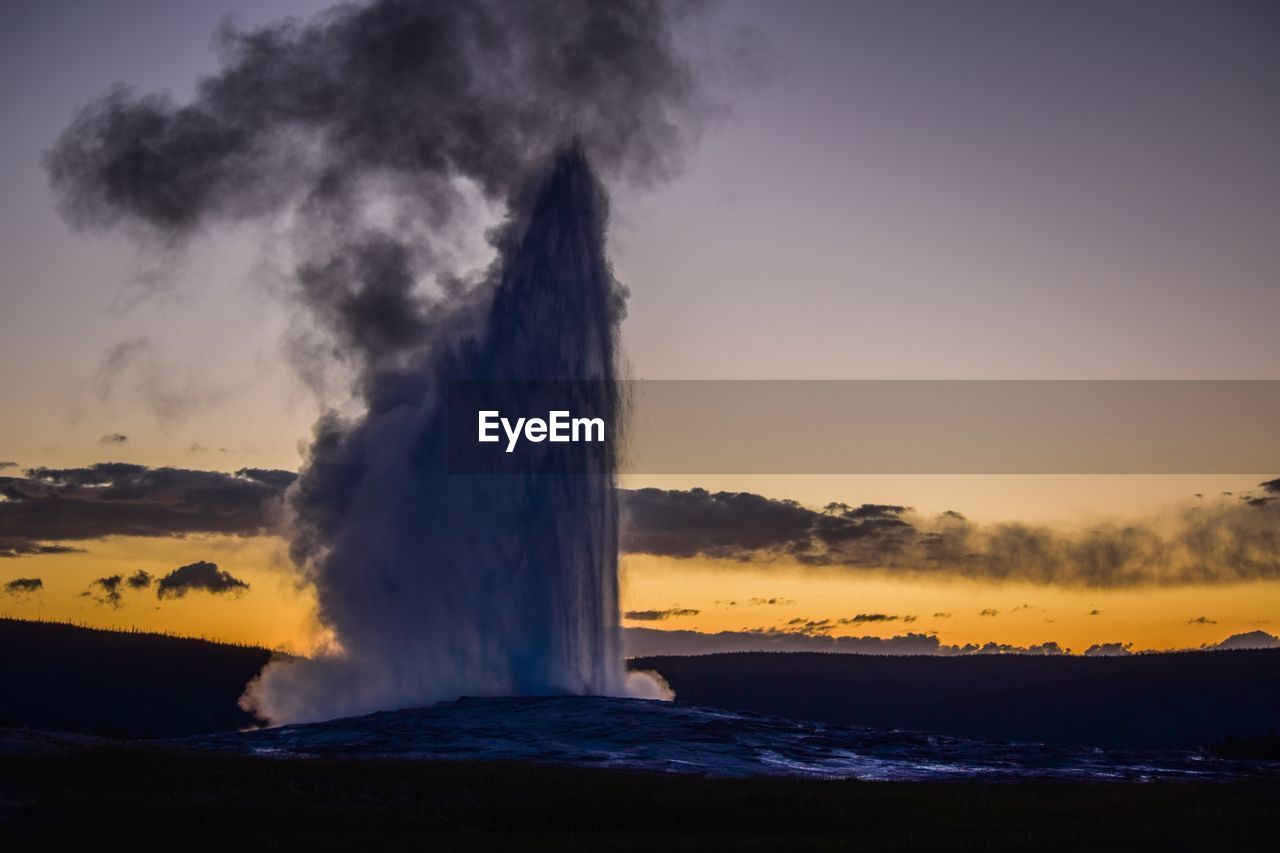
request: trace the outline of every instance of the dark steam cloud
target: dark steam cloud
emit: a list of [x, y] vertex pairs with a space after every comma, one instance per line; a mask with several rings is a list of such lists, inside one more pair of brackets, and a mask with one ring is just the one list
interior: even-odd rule
[[214, 594], [240, 593], [249, 589], [249, 584], [218, 568], [215, 563], [200, 561], [179, 568], [160, 578], [156, 585], [157, 598], [181, 598], [191, 591], [202, 591]]
[[119, 433], [109, 433], [100, 437], [98, 443], [103, 445], [120, 444], [128, 443], [128, 438], [126, 435]]
[[39, 578], [18, 578], [7, 582], [4, 586], [4, 590], [6, 594], [16, 597], [26, 597], [41, 591], [43, 588], [43, 581]]
[[1211, 619], [1203, 615], [1188, 620], [1187, 624], [1192, 625], [1214, 625], [1218, 624], [1217, 620]]
[[461, 286], [450, 259], [461, 229], [472, 225], [477, 197], [515, 206], [529, 175], [572, 137], [581, 143], [596, 169], [622, 182], [647, 184], [674, 174], [712, 106], [677, 44], [677, 28], [707, 4], [580, 0], [512, 4], [487, 0], [385, 1], [338, 6], [313, 18], [244, 30], [225, 25], [216, 38], [221, 70], [199, 81], [193, 101], [179, 104], [165, 94], [140, 95], [120, 85], [85, 106], [45, 157], [51, 184], [67, 221], [84, 228], [122, 227], [176, 245], [212, 224], [289, 216], [294, 224], [298, 296], [333, 338], [332, 352], [367, 369], [390, 365], [440, 332], [442, 306]]
[[638, 621], [660, 621], [676, 617], [695, 616], [701, 612], [697, 609], [681, 608], [672, 608], [663, 610], [633, 610], [624, 612], [623, 617], [627, 619]]
[[0, 470], [4, 470], [10, 468], [14, 468], [18, 466], [18, 463], [14, 461], [0, 461]]

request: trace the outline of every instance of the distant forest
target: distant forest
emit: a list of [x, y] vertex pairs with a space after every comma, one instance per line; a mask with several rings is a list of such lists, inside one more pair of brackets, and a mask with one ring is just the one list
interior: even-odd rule
[[92, 629], [63, 623], [0, 619], [0, 726], [25, 727], [117, 737], [155, 738], [230, 730], [256, 725], [260, 722], [238, 706], [238, 699], [245, 687], [273, 655], [266, 649], [149, 633]]
[[671, 656], [632, 659], [632, 668], [658, 671], [668, 680], [680, 701], [841, 725], [920, 730], [975, 738], [1137, 749], [1212, 749], [1242, 753], [1240, 757], [1280, 758], [1276, 735], [1280, 730], [1280, 649], [1156, 653], [1117, 657], [993, 655], [896, 657], [829, 653], [735, 653], [685, 657]]
[[[917, 730], [995, 740], [1016, 740], [1121, 748], [1209, 748], [1243, 757], [1280, 758], [1280, 649], [1149, 654], [1110, 658], [1018, 656], [917, 657], [816, 653], [733, 653], [686, 657], [671, 656], [633, 659], [630, 668], [657, 671], [671, 684], [681, 702], [843, 725]], [[21, 727], [129, 738], [171, 737], [236, 729], [261, 724], [237, 705], [244, 688], [274, 654], [266, 649], [147, 633], [99, 630], [58, 623], [0, 619], [0, 727]]]

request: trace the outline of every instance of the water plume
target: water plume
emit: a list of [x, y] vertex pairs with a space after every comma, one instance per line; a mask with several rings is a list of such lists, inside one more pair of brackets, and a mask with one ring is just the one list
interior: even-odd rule
[[[199, 82], [189, 103], [117, 86], [82, 108], [45, 157], [51, 183], [65, 219], [79, 228], [118, 229], [171, 253], [215, 226], [248, 222], [285, 233], [296, 260], [291, 296], [304, 310], [292, 351], [304, 378], [324, 377], [332, 361], [348, 369], [360, 414], [320, 419], [301, 476], [289, 495], [292, 555], [318, 592], [320, 622], [333, 633], [333, 652], [314, 660], [269, 666], [245, 701], [274, 721], [307, 720], [473, 694], [622, 691], [625, 685], [617, 633], [617, 503], [613, 485], [615, 434], [574, 462], [575, 475], [520, 474], [496, 479], [450, 476], [445, 469], [444, 389], [448, 380], [591, 380], [604, 411], [615, 412], [615, 338], [625, 299], [605, 257], [606, 198], [593, 169], [614, 185], [646, 185], [673, 175], [710, 112], [681, 31], [707, 4], [637, 0], [508, 3], [491, 0], [380, 0], [247, 31], [224, 26], [217, 39], [222, 68]], [[478, 219], [495, 207], [507, 213], [488, 238], [497, 259], [478, 275], [459, 265]]]

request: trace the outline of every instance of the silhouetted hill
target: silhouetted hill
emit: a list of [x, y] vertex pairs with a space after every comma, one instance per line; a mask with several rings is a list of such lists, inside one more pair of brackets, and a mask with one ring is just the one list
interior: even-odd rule
[[657, 670], [671, 683], [679, 701], [835, 724], [922, 730], [978, 738], [1137, 748], [1191, 748], [1233, 742], [1240, 753], [1280, 729], [1280, 649], [1149, 654], [1101, 658], [1029, 656], [895, 657], [817, 653], [735, 653], [688, 657], [652, 657], [631, 660], [631, 668]]
[[0, 725], [129, 737], [167, 737], [227, 730], [253, 725], [258, 721], [236, 704], [246, 684], [265, 665], [272, 653], [265, 649], [147, 633], [92, 629], [59, 623], [0, 619]]
[[[1124, 658], [1037, 657], [1027, 656], [897, 657], [820, 653], [735, 653], [690, 657], [654, 657], [631, 660], [631, 668], [656, 670], [670, 682], [682, 702], [846, 725], [930, 731], [978, 738], [1138, 748], [1219, 746], [1235, 756], [1262, 758], [1274, 753], [1280, 724], [1280, 649], [1138, 655]], [[236, 704], [246, 685], [272, 656], [266, 649], [145, 633], [100, 630], [59, 623], [0, 619], [0, 725], [129, 737], [164, 737], [232, 730], [257, 722]]]

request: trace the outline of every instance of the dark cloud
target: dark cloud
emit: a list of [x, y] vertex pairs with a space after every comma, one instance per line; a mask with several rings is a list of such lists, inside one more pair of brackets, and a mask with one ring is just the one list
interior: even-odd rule
[[697, 609], [681, 608], [673, 608], [664, 610], [634, 610], [624, 612], [623, 618], [638, 621], [660, 621], [676, 617], [695, 616], [701, 612]]
[[98, 443], [103, 445], [118, 444], [122, 444], [127, 442], [129, 438], [125, 435], [120, 433], [110, 433], [101, 436]]
[[880, 613], [862, 613], [850, 618], [843, 618], [839, 620], [840, 624], [851, 624], [894, 621], [914, 622], [917, 617], [913, 615], [903, 616]]
[[[1108, 524], [1080, 534], [1020, 523], [976, 525], [955, 511], [924, 519], [903, 506], [830, 504], [820, 510], [748, 493], [643, 489], [624, 494], [624, 550], [676, 558], [705, 557], [768, 562], [779, 561], [846, 569], [878, 569], [922, 575], [949, 574], [991, 581], [1024, 582], [1100, 588], [1215, 584], [1280, 578], [1280, 501], [1216, 502], [1149, 524]], [[1274, 480], [1262, 485], [1274, 492]]]
[[[17, 538], [5, 538], [0, 535], [0, 558], [11, 558], [76, 553], [82, 553], [84, 549], [65, 545], [34, 542]], [[3, 510], [4, 503], [0, 501], [0, 511]]]
[[758, 605], [789, 605], [794, 603], [794, 600], [782, 597], [775, 597], [765, 598], [753, 597], [749, 599], [751, 604]]
[[1102, 615], [1102, 611], [1098, 609], [1092, 609], [1087, 615], [1092, 617], [1094, 616], [1098, 616]]
[[[682, 492], [644, 489], [621, 493], [627, 520], [623, 551], [683, 558], [704, 556], [746, 560], [786, 559], [806, 565], [848, 569], [877, 568], [920, 575], [949, 574], [995, 581], [1021, 581], [1101, 588], [1150, 585], [1187, 585], [1280, 577], [1280, 502], [1259, 506], [1225, 502], [1170, 521], [1171, 532], [1161, 534], [1140, 525], [1104, 529], [1078, 536], [1016, 524], [977, 527], [951, 513], [935, 519], [919, 519], [903, 506], [834, 504], [820, 511], [747, 493], [712, 493], [699, 489]], [[250, 536], [276, 529], [283, 491], [298, 478], [293, 472], [252, 468], [227, 473], [112, 463], [73, 469], [30, 469], [25, 477], [0, 478], [0, 558], [78, 551], [58, 540], [80, 541], [114, 535], [165, 536], [202, 532]], [[759, 596], [751, 604], [792, 604], [788, 598]]]
[[14, 461], [0, 461], [0, 470], [4, 470], [9, 468], [13, 468], [17, 467], [18, 463]]
[[162, 599], [184, 597], [189, 591], [202, 591], [214, 594], [240, 593], [248, 589], [248, 584], [219, 569], [215, 563], [200, 561], [179, 568], [160, 578], [156, 585], [157, 597]]
[[174, 468], [154, 468], [124, 463], [103, 463], [83, 468], [58, 469], [33, 468], [23, 478], [0, 476], [0, 556], [25, 556], [78, 550], [64, 545], [44, 544], [60, 540], [82, 541], [112, 536], [178, 536], [194, 533], [257, 535], [276, 529], [282, 491], [296, 476], [289, 472], [245, 469], [235, 474]]
[[991, 608], [986, 608], [981, 610], [979, 614], [981, 616], [990, 617], [994, 617], [998, 615], [999, 611], [995, 609]]
[[1251, 632], [1235, 634], [1208, 648], [1221, 650], [1240, 649], [1265, 649], [1280, 648], [1280, 638], [1260, 630], [1256, 630]]
[[948, 612], [936, 612], [932, 615], [937, 618], [950, 618], [952, 614]]
[[763, 628], [707, 633], [688, 630], [671, 631], [637, 627], [623, 629], [624, 650], [629, 657], [664, 655], [690, 655], [752, 651], [815, 651], [883, 655], [919, 655], [946, 656], [988, 654], [1059, 655], [1068, 653], [1054, 641], [1026, 647], [997, 643], [952, 645], [944, 644], [934, 635], [913, 632], [889, 637], [834, 637], [827, 633]]
[[43, 589], [43, 581], [39, 578], [17, 578], [5, 583], [4, 590], [6, 594], [17, 597], [22, 597], [34, 594]]
[[122, 228], [172, 247], [214, 224], [290, 219], [297, 253], [296, 295], [346, 358], [369, 371], [385, 367], [432, 339], [440, 323], [439, 304], [419, 286], [432, 276], [455, 295], [461, 279], [447, 266], [460, 231], [473, 225], [478, 196], [504, 204], [523, 193], [528, 176], [574, 136], [607, 177], [642, 185], [674, 175], [708, 117], [716, 113], [675, 37], [678, 27], [704, 10], [707, 3], [656, 3], [643, 0], [552, 0], [535, 4], [477, 0], [424, 3], [377, 0], [366, 4], [341, 4], [306, 21], [292, 20], [245, 31], [228, 24], [216, 36], [220, 70], [200, 80], [190, 102], [116, 86], [84, 106], [44, 159], [63, 217], [80, 228]]
[[749, 493], [711, 492], [697, 488], [686, 491], [648, 489], [625, 492], [623, 505], [627, 522], [623, 548], [630, 552], [672, 557], [712, 557], [745, 560], [771, 556], [792, 558], [804, 562], [825, 562], [835, 549], [850, 554], [862, 549], [870, 555], [893, 550], [902, 535], [910, 536], [914, 531], [902, 518], [906, 507], [868, 504], [856, 507], [833, 503], [822, 511], [811, 510], [793, 501], [775, 500]]
[[1085, 656], [1091, 657], [1126, 656], [1131, 654], [1132, 643], [1109, 642], [1091, 645], [1084, 653]]
[[127, 590], [142, 590], [150, 587], [153, 580], [152, 575], [144, 570], [140, 570], [127, 577], [119, 574], [98, 578], [91, 583], [88, 590], [80, 594], [84, 597], [89, 598], [99, 604], [119, 608], [123, 602], [123, 593]]
[[148, 572], [144, 570], [139, 570], [128, 577], [125, 581], [128, 587], [135, 590], [144, 589], [150, 587], [154, 577]]
[[1200, 625], [1215, 625], [1219, 623], [1215, 620], [1214, 620], [1202, 615], [1188, 620], [1187, 624], [1191, 625], [1195, 624]]
[[107, 605], [117, 609], [122, 603], [122, 586], [124, 582], [124, 577], [118, 574], [96, 579], [90, 585], [90, 589], [80, 595], [90, 598], [101, 605]]

